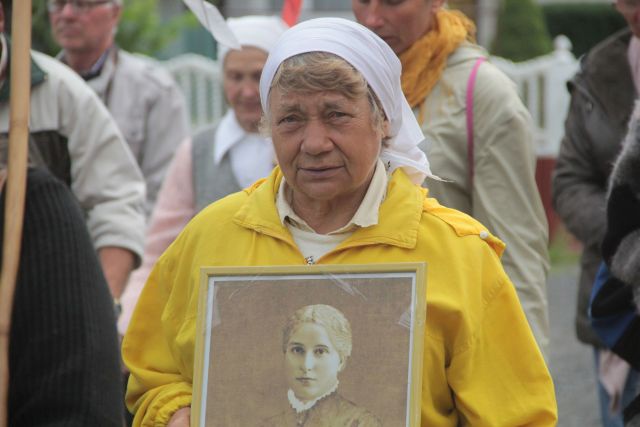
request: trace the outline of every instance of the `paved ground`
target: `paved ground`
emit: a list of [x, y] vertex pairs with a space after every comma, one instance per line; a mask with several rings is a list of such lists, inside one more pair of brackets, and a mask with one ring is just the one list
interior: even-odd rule
[[577, 280], [578, 270], [577, 266], [565, 266], [552, 269], [549, 281], [548, 290], [551, 329], [550, 368], [555, 383], [559, 414], [559, 427], [599, 427], [598, 401], [595, 389], [596, 385], [593, 366], [593, 357], [591, 348], [578, 342], [575, 336], [574, 327], [574, 317], [576, 304]]

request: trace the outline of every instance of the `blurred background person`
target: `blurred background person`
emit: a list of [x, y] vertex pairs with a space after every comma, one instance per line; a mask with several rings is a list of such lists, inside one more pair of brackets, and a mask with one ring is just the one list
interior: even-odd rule
[[628, 27], [603, 41], [588, 52], [581, 60], [579, 73], [567, 84], [571, 95], [571, 102], [565, 126], [565, 133], [557, 160], [553, 178], [553, 205], [568, 229], [583, 245], [576, 317], [576, 329], [578, 340], [594, 347], [596, 372], [598, 376], [598, 393], [603, 426], [622, 426], [621, 407], [625, 406], [635, 395], [638, 373], [633, 369], [628, 376], [615, 375], [622, 370], [628, 369], [625, 362], [605, 349], [603, 344], [591, 327], [588, 316], [589, 299], [598, 268], [602, 260], [601, 248], [606, 228], [606, 196], [608, 180], [625, 135], [640, 81], [640, 2], [634, 0], [618, 0], [613, 3], [627, 21]]
[[146, 236], [144, 257], [140, 268], [133, 273], [122, 299], [123, 312], [118, 324], [119, 332], [124, 335], [138, 297], [151, 270], [157, 259], [178, 235], [191, 218], [210, 203], [249, 186], [259, 179], [267, 176], [274, 166], [275, 156], [271, 141], [258, 133], [258, 127], [262, 113], [258, 86], [261, 73], [268, 54], [278, 38], [287, 27], [277, 16], [247, 16], [239, 18], [228, 18], [227, 23], [242, 46], [242, 50], [231, 50], [220, 44], [219, 61], [222, 65], [223, 84], [224, 92], [229, 108], [220, 122], [205, 128], [181, 144], [176, 153], [160, 192]]
[[[407, 0], [396, 2], [384, 0], [352, 0], [352, 8], [358, 22], [375, 32], [392, 48], [402, 63], [402, 89], [420, 124], [427, 141], [420, 146], [428, 154], [434, 173], [446, 181], [427, 180], [430, 195], [446, 206], [463, 211], [479, 221], [507, 245], [501, 260], [516, 289], [530, 326], [542, 351], [546, 353], [549, 340], [549, 328], [546, 283], [549, 268], [547, 220], [535, 181], [535, 157], [533, 141], [533, 127], [530, 115], [520, 99], [513, 82], [493, 65], [482, 61], [489, 54], [475, 42], [475, 24], [460, 12], [443, 9], [444, 0]], [[475, 91], [469, 83], [472, 74], [477, 73]], [[466, 105], [469, 99], [474, 105]]]
[[147, 194], [145, 209], [146, 215], [150, 216], [168, 166], [179, 143], [189, 136], [189, 122], [184, 96], [169, 73], [160, 66], [123, 50], [113, 43], [122, 10], [122, 0], [47, 0], [52, 33], [56, 41], [63, 49], [57, 57], [82, 77], [98, 95], [113, 116], [139, 165], [146, 182]]
[[[66, 185], [49, 174], [34, 144], [29, 145], [30, 166], [27, 172], [23, 233], [11, 322], [9, 353], [8, 425], [16, 427], [92, 426], [121, 427], [123, 390], [119, 374], [120, 360], [112, 300], [90, 237], [87, 231], [83, 212]], [[6, 201], [5, 183], [7, 163], [7, 138], [0, 138], [0, 242], [3, 237]], [[4, 249], [0, 247], [0, 261]]]
[[[50, 172], [70, 187], [84, 212], [88, 229], [94, 245], [97, 249], [101, 265], [116, 305], [126, 285], [131, 270], [139, 264], [143, 250], [145, 219], [144, 213], [145, 185], [141, 172], [114, 120], [95, 94], [72, 70], [49, 56], [32, 51], [32, 65], [30, 111], [30, 139], [38, 149]], [[5, 22], [4, 9], [11, 3], [0, 8], [0, 87], [0, 132], [7, 133], [9, 126], [9, 102], [10, 70], [8, 64], [11, 46], [9, 38], [4, 34]]]
[[[593, 328], [606, 345], [610, 349], [630, 364], [636, 371], [640, 369], [640, 105], [637, 101], [629, 126], [629, 132], [624, 141], [622, 151], [616, 162], [611, 175], [607, 197], [607, 217], [606, 232], [603, 240], [602, 251], [604, 261], [597, 274], [590, 305], [590, 315]], [[636, 394], [635, 399], [622, 408], [625, 426], [640, 426], [640, 395]]]

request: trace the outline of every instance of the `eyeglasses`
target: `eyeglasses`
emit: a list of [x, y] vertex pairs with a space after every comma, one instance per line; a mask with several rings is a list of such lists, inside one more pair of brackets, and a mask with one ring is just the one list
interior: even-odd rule
[[48, 0], [47, 5], [48, 11], [51, 13], [56, 13], [62, 11], [67, 4], [70, 4], [73, 12], [76, 14], [81, 14], [86, 13], [95, 7], [109, 3], [113, 3], [114, 0]]

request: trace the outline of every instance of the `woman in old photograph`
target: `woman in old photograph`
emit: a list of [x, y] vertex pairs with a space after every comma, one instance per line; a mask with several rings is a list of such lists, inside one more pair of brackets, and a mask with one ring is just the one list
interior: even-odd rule
[[[426, 426], [554, 426], [558, 419], [553, 382], [521, 307], [513, 285], [499, 261], [505, 245], [478, 222], [461, 212], [441, 206], [421, 185], [431, 173], [425, 154], [417, 147], [423, 140], [422, 132], [401, 90], [401, 65], [396, 55], [383, 40], [361, 25], [345, 19], [321, 17], [295, 25], [281, 36], [266, 61], [260, 83], [265, 130], [272, 138], [278, 163], [268, 178], [208, 206], [195, 217], [156, 263], [142, 292], [123, 343], [123, 357], [131, 373], [127, 391], [127, 405], [135, 415], [134, 425], [189, 426], [191, 414], [197, 317], [201, 266], [250, 266], [341, 265], [416, 262], [427, 263], [424, 351], [421, 384], [421, 425]], [[313, 398], [302, 393], [305, 377], [301, 376], [298, 399]], [[270, 408], [251, 408], [264, 414]]]
[[309, 427], [323, 425], [373, 427], [381, 426], [380, 421], [368, 411], [343, 398], [338, 392], [338, 374], [344, 370], [352, 349], [352, 336], [350, 324], [343, 314], [333, 306], [319, 304], [301, 307], [286, 321], [283, 331], [284, 372], [289, 389], [287, 395], [290, 409], [263, 422], [262, 427], [304, 426]]

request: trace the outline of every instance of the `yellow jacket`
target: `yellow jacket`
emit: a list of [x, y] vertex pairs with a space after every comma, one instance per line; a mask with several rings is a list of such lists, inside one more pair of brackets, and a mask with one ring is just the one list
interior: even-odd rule
[[[552, 381], [520, 306], [514, 289], [498, 259], [505, 245], [485, 231], [481, 224], [462, 213], [441, 206], [433, 199], [426, 198], [426, 190], [412, 184], [402, 171], [398, 170], [392, 176], [385, 199], [380, 208], [378, 225], [360, 229], [336, 248], [318, 260], [316, 264], [359, 264], [381, 262], [427, 262], [427, 317], [424, 348], [422, 399], [422, 426], [550, 426], [556, 423], [556, 404]], [[199, 267], [207, 266], [303, 265], [305, 261], [287, 229], [280, 223], [274, 198], [283, 175], [277, 167], [267, 179], [211, 205], [196, 216], [157, 262], [141, 295], [123, 344], [124, 359], [131, 372], [126, 404], [136, 413], [134, 426], [164, 425], [176, 410], [191, 403], [195, 333], [198, 301]]]

